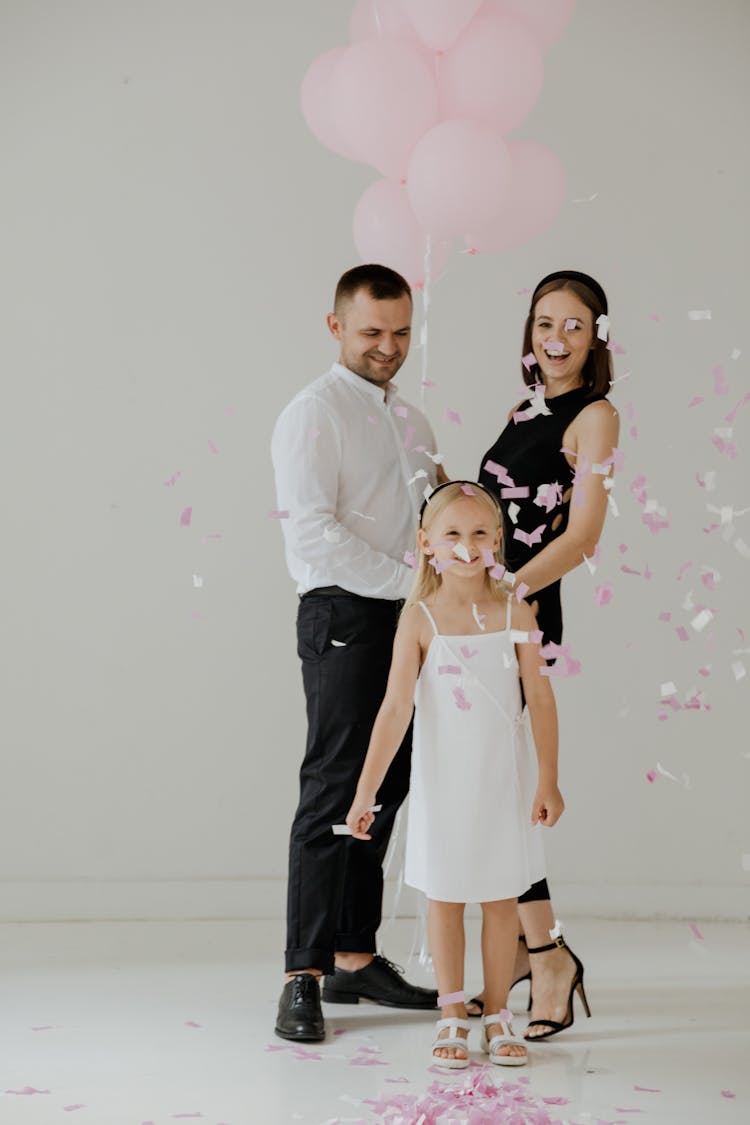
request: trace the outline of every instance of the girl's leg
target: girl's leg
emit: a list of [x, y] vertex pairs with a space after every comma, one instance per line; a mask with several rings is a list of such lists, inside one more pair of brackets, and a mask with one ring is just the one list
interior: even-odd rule
[[[440, 996], [462, 991], [464, 986], [464, 957], [465, 951], [464, 914], [465, 904], [428, 900], [428, 937]], [[442, 1018], [455, 1017], [466, 1019], [465, 1003], [448, 1004], [440, 1009]], [[467, 1052], [460, 1048], [447, 1048], [434, 1051], [435, 1058], [467, 1058]], [[438, 1037], [447, 1037], [449, 1029], [444, 1029]], [[465, 1033], [459, 1030], [458, 1037], [465, 1037]]]
[[[482, 927], [482, 953], [485, 988], [485, 1015], [497, 1013], [506, 1008], [518, 941], [518, 919], [517, 898], [482, 903], [483, 922]], [[519, 1045], [507, 1044], [500, 1047], [497, 1053], [501, 1055], [522, 1056], [526, 1054], [526, 1049]], [[503, 1033], [500, 1024], [491, 1024], [486, 1027], [487, 1040], [491, 1040], [493, 1036]]]
[[[559, 1022], [564, 1021], [567, 1012], [570, 990], [576, 971], [575, 962], [566, 948], [560, 947], [542, 953], [529, 955], [532, 977], [533, 1019], [549, 1019]], [[555, 916], [548, 898], [536, 901], [519, 902], [518, 912], [528, 948], [548, 945], [550, 941], [550, 931], [555, 925]], [[542, 1025], [528, 1029], [525, 1037], [531, 1039], [543, 1034], [550, 1029]]]

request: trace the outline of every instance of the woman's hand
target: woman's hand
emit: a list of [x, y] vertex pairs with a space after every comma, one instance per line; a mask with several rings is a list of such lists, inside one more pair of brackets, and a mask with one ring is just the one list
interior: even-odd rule
[[374, 803], [374, 796], [367, 796], [363, 799], [357, 794], [346, 817], [346, 823], [355, 839], [370, 840], [372, 837], [367, 833], [375, 818], [375, 814], [371, 810]]
[[544, 784], [540, 782], [536, 792], [532, 806], [531, 823], [533, 827], [538, 823], [550, 828], [555, 825], [564, 811], [565, 804], [557, 785]]

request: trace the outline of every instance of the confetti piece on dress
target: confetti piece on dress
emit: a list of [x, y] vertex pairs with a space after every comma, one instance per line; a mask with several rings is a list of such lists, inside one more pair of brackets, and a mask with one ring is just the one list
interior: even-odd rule
[[522, 363], [526, 370], [530, 371], [532, 367], [536, 364], [536, 358], [533, 352], [531, 352], [522, 357]]
[[180, 525], [185, 527], [190, 526], [192, 517], [192, 507], [187, 507], [181, 512], [180, 519]]
[[688, 315], [689, 319], [693, 321], [710, 320], [712, 317], [711, 310], [689, 310]]
[[528, 533], [517, 527], [514, 529], [513, 538], [520, 541], [530, 547], [541, 542], [543, 533], [546, 529], [546, 524], [539, 526], [531, 532]]
[[457, 687], [453, 689], [453, 694], [456, 705], [460, 710], [467, 711], [473, 706], [466, 698], [463, 689]]
[[472, 614], [476, 623], [481, 630], [485, 630], [484, 622], [485, 618], [485, 615], [481, 615], [476, 604], [472, 602]]
[[453, 554], [459, 559], [467, 563], [471, 562], [471, 557], [469, 551], [461, 541], [453, 546]]
[[462, 645], [460, 648], [461, 655], [467, 660], [472, 658], [477, 654], [479, 650], [475, 650], [471, 649], [466, 645]]
[[268, 518], [281, 520], [290, 518], [290, 514], [288, 510], [273, 510], [268, 513]]
[[603, 313], [596, 319], [597, 333], [597, 338], [606, 341], [608, 337], [610, 325], [609, 319], [607, 315]]
[[699, 632], [703, 630], [709, 623], [713, 619], [714, 615], [712, 611], [706, 608], [700, 611], [690, 622], [692, 628]]
[[501, 499], [515, 499], [528, 498], [530, 494], [530, 490], [528, 486], [521, 486], [517, 487], [512, 487], [501, 488]]
[[449, 421], [456, 425], [462, 425], [462, 420], [460, 414], [452, 409], [448, 408], [446, 411], [446, 415]]
[[177, 481], [182, 475], [182, 471], [177, 471], [167, 480], [163, 482], [165, 487], [174, 487]]
[[462, 675], [462, 668], [457, 665], [438, 665], [438, 675]]
[[611, 602], [613, 595], [612, 587], [610, 583], [605, 583], [594, 588], [595, 600], [599, 606], [604, 606]]
[[408, 566], [413, 569], [417, 569], [417, 562], [415, 553], [411, 551], [406, 551], [404, 554], [403, 562]]
[[484, 470], [489, 474], [496, 476], [498, 484], [505, 484], [513, 488], [515, 482], [508, 474], [504, 466], [498, 464], [491, 460], [487, 460], [483, 466]]

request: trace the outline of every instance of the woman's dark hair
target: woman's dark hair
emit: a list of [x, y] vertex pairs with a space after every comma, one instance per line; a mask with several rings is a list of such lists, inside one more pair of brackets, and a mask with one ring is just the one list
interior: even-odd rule
[[374, 300], [394, 300], [406, 295], [412, 300], [411, 289], [407, 281], [393, 269], [377, 264], [364, 264], [346, 271], [339, 280], [336, 288], [334, 302], [334, 311], [338, 314], [343, 304], [352, 298], [361, 289], [365, 289]]
[[[592, 312], [594, 338], [593, 347], [587, 358], [582, 371], [583, 382], [590, 394], [608, 394], [614, 375], [613, 371], [612, 354], [607, 348], [607, 341], [598, 338], [596, 331], [596, 319], [606, 311], [599, 297], [592, 289], [579, 281], [569, 278], [559, 278], [548, 282], [535, 291], [524, 329], [522, 356], [532, 352], [532, 330], [536, 307], [540, 299], [553, 291], [568, 290], [574, 293]], [[526, 385], [532, 386], [539, 382], [533, 371], [528, 371], [522, 363], [522, 376]]]

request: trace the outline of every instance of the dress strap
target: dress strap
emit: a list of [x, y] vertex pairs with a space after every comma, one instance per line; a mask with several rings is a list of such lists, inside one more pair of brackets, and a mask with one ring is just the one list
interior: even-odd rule
[[511, 620], [512, 598], [512, 594], [509, 592], [507, 592], [506, 597], [506, 629], [509, 633], [511, 629]]
[[422, 600], [417, 603], [419, 605], [425, 614], [432, 626], [435, 636], [439, 635], [436, 623], [432, 615]]

